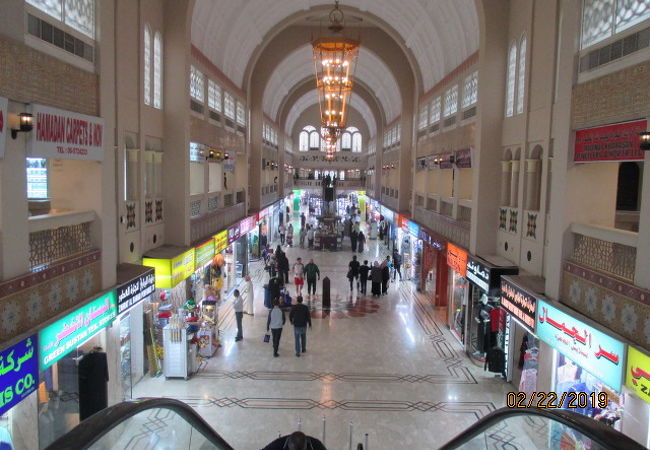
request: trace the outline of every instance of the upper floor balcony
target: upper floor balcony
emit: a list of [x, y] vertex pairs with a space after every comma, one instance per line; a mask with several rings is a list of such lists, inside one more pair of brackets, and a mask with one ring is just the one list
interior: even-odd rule
[[471, 200], [448, 197], [432, 194], [427, 195], [416, 192], [415, 199], [414, 216], [415, 220], [437, 233], [448, 238], [449, 240], [466, 248], [469, 248], [471, 211], [473, 206]]
[[[365, 181], [360, 178], [356, 179], [336, 180], [336, 186], [338, 190], [362, 190], [366, 188]], [[320, 189], [322, 184], [322, 180], [314, 179], [294, 178], [294, 187], [298, 189]]]

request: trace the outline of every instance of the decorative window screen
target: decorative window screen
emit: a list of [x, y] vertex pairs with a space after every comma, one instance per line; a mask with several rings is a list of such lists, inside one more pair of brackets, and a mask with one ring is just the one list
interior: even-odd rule
[[518, 69], [517, 92], [517, 102], [516, 113], [519, 114], [523, 113], [524, 107], [525, 84], [526, 62], [526, 49], [527, 41], [526, 37], [523, 37], [520, 44], [519, 51], [519, 64]]
[[458, 85], [454, 85], [454, 86], [446, 91], [445, 96], [444, 113], [444, 117], [448, 117], [456, 113], [458, 108]]
[[202, 72], [197, 69], [193, 66], [191, 66], [190, 77], [190, 93], [191, 97], [198, 101], [203, 102], [204, 100], [204, 76]]
[[431, 102], [430, 109], [429, 124], [433, 124], [441, 120], [441, 97], [437, 97]]
[[362, 137], [361, 133], [357, 132], [355, 132], [352, 136], [352, 151], [355, 152], [361, 152], [362, 150]]
[[149, 27], [145, 25], [144, 34], [144, 70], [143, 74], [144, 92], [144, 103], [147, 105], [151, 105], [151, 49], [152, 45], [151, 34]]
[[581, 48], [585, 48], [597, 43], [611, 36], [650, 18], [650, 2], [646, 0], [583, 0]]
[[162, 106], [162, 40], [160, 33], [156, 31], [154, 40], [153, 69], [153, 104], [154, 108], [160, 109]]
[[242, 125], [246, 125], [246, 119], [245, 115], [246, 115], [244, 106], [241, 102], [237, 102], [237, 111], [236, 109], [237, 120], [238, 124]]
[[57, 20], [62, 22], [77, 31], [93, 39], [95, 38], [95, 0], [25, 0], [31, 5], [49, 15]]
[[463, 89], [463, 96], [462, 107], [465, 108], [469, 107], [473, 105], [477, 102], [478, 92], [478, 72], [474, 72], [465, 79]]
[[426, 104], [421, 106], [419, 116], [419, 128], [420, 130], [426, 128], [428, 124], [428, 105]]
[[506, 87], [506, 116], [511, 117], [514, 112], [514, 102], [515, 90], [517, 59], [517, 48], [515, 43], [512, 43], [509, 51], [508, 58], [507, 80]]
[[650, 18], [650, 1], [646, 0], [617, 0], [616, 25], [616, 32], [620, 32], [649, 18]]
[[232, 120], [236, 119], [235, 118], [235, 103], [234, 98], [230, 93], [226, 92], [224, 94], [224, 112], [226, 117]]
[[211, 80], [208, 80], [208, 107], [218, 112], [222, 112], [222, 93], [221, 88], [218, 84]]

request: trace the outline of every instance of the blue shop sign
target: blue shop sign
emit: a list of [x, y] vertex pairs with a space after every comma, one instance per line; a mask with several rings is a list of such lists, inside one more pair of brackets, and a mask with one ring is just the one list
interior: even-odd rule
[[408, 231], [410, 235], [416, 238], [418, 238], [420, 230], [420, 228], [418, 224], [414, 222], [409, 220], [408, 223]]
[[380, 214], [389, 222], [393, 223], [395, 219], [395, 215], [393, 211], [386, 207], [382, 205], [380, 207]]
[[37, 389], [38, 381], [37, 336], [34, 335], [5, 350], [0, 353], [0, 415], [4, 414]]

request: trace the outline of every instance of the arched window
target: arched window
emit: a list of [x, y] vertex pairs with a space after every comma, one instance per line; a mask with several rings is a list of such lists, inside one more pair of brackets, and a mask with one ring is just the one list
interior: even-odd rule
[[320, 147], [320, 137], [318, 132], [314, 130], [314, 131], [310, 132], [309, 137], [309, 148], [312, 149], [319, 149]]
[[309, 150], [309, 133], [304, 130], [300, 132], [299, 139], [299, 151], [303, 152]]
[[514, 102], [516, 78], [517, 58], [517, 45], [513, 42], [510, 47], [508, 58], [506, 93], [506, 117], [511, 117], [514, 112]]
[[526, 48], [527, 40], [525, 35], [520, 42], [519, 51], [519, 64], [518, 69], [517, 92], [517, 108], [516, 106], [517, 115], [523, 113], [524, 107], [525, 83], [526, 61]]
[[145, 24], [144, 33], [144, 61], [143, 80], [144, 101], [145, 105], [151, 105], [151, 32], [149, 26]]
[[346, 131], [342, 136], [341, 142], [341, 146], [343, 150], [351, 150], [352, 144], [352, 142], [351, 133]]
[[162, 66], [161, 68], [162, 60], [162, 38], [160, 32], [156, 32], [154, 37], [153, 66], [153, 104], [154, 108], [161, 109], [162, 105]]
[[356, 132], [353, 134], [352, 141], [352, 151], [355, 152], [361, 152], [362, 150], [362, 136], [360, 132]]
[[339, 175], [339, 179], [342, 181], [345, 180], [345, 171], [343, 170], [341, 170]]

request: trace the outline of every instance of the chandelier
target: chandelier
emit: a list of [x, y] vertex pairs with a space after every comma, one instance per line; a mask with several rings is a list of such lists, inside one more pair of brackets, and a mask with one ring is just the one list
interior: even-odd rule
[[344, 16], [336, 0], [334, 9], [329, 14], [330, 24], [328, 28], [332, 32], [333, 36], [321, 36], [312, 41], [313, 54], [321, 117], [321, 125], [326, 131], [325, 138], [329, 149], [331, 143], [335, 145], [341, 132], [346, 127], [348, 106], [353, 85], [353, 75], [360, 44], [359, 40], [348, 38], [341, 35], [344, 25]]

